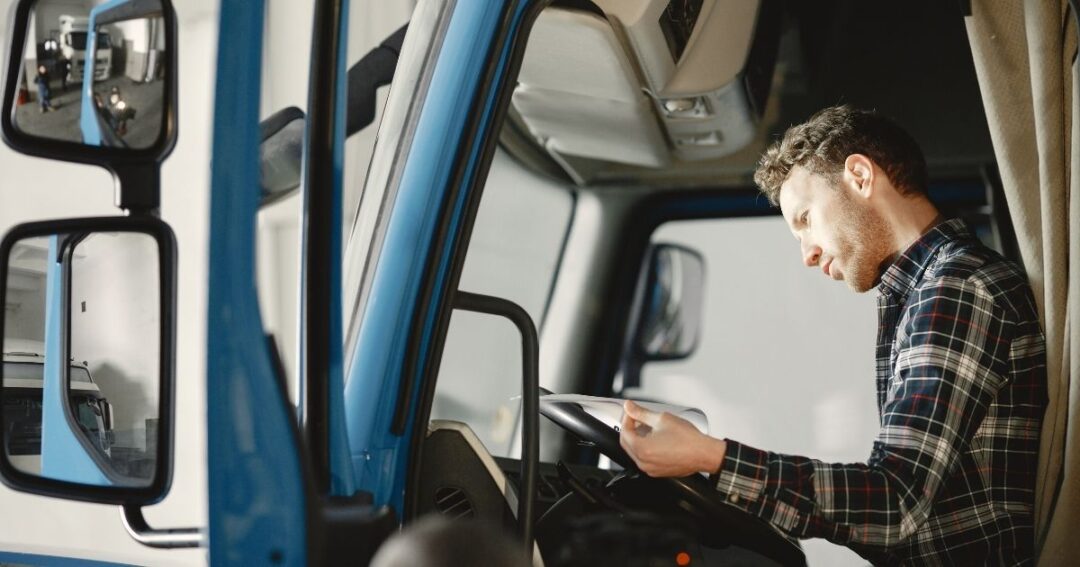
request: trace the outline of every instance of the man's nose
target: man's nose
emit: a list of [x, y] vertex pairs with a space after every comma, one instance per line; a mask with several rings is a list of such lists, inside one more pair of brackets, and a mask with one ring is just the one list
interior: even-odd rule
[[819, 246], [813, 244], [809, 245], [803, 244], [801, 245], [804, 264], [808, 267], [812, 267], [817, 265], [820, 259], [822, 250]]

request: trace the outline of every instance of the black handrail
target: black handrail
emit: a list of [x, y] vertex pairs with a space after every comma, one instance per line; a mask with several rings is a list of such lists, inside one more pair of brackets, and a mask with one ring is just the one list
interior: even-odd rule
[[522, 385], [522, 450], [520, 470], [521, 484], [518, 496], [518, 526], [526, 551], [531, 559], [533, 548], [534, 516], [539, 457], [539, 383], [538, 368], [539, 350], [537, 330], [529, 314], [521, 307], [510, 301], [496, 297], [457, 291], [453, 303], [455, 309], [495, 315], [509, 319], [518, 329], [522, 337], [523, 380]]

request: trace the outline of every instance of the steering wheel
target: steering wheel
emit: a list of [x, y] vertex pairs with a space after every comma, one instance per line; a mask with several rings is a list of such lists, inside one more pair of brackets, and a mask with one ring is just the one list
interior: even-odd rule
[[[726, 503], [704, 476], [697, 474], [681, 478], [651, 478], [641, 473], [634, 481], [659, 484], [678, 499], [678, 505], [707, 524], [710, 533], [718, 534], [722, 539], [771, 559], [783, 565], [806, 566], [805, 555], [799, 546], [765, 521]], [[588, 413], [578, 404], [573, 402], [544, 400], [541, 396], [539, 407], [540, 413], [584, 441], [593, 445], [603, 454], [628, 471], [636, 471], [636, 465], [620, 445], [619, 433]]]

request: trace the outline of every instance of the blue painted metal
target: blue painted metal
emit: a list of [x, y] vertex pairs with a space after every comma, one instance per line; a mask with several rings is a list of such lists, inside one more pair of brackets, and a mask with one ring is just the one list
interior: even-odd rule
[[304, 479], [295, 417], [274, 373], [260, 315], [255, 286], [255, 223], [259, 200], [258, 130], [264, 8], [263, 0], [225, 0], [221, 2], [212, 161], [207, 369], [209, 498], [209, 543], [211, 564], [255, 564], [302, 565], [306, 558], [306, 540]]
[[[438, 249], [437, 279], [446, 278], [450, 264], [447, 252], [452, 242], [434, 242], [438, 216], [450, 190], [451, 176], [463, 142], [470, 103], [480, 94], [485, 102], [482, 131], [489, 127], [497, 92], [477, 93], [478, 86], [491, 61], [480, 54], [489, 54], [509, 0], [457, 2], [444, 37], [389, 220], [382, 252], [377, 261], [372, 287], [353, 352], [345, 393], [351, 453], [359, 487], [373, 494], [376, 505], [389, 504], [402, 511], [410, 431], [401, 436], [392, 435], [390, 427], [401, 379], [418, 380], [418, 376], [401, 376], [412, 318], [418, 307], [422, 279], [432, 250]], [[465, 184], [475, 175], [480, 155], [479, 139], [468, 150]], [[453, 207], [451, 236], [455, 239], [467, 196], [462, 194]], [[504, 73], [509, 62], [510, 44], [498, 46], [498, 73]], [[434, 310], [428, 310], [432, 315], [423, 325], [424, 353], [434, 328]], [[509, 25], [520, 26], [527, 3], [522, 2]], [[409, 411], [414, 413], [421, 388], [416, 387]], [[436, 296], [431, 301], [438, 303], [444, 298]], [[422, 368], [424, 361], [420, 360], [415, 368]]]
[[63, 323], [65, 298], [63, 292], [61, 263], [56, 261], [58, 248], [58, 236], [54, 235], [49, 239], [49, 249], [47, 263], [45, 309], [45, 356], [43, 376], [42, 438], [41, 443], [41, 476], [52, 479], [99, 486], [112, 486], [110, 482], [76, 437], [65, 414], [64, 389], [61, 373], [65, 363], [63, 352]]
[[0, 565], [32, 565], [42, 567], [125, 567], [129, 564], [90, 560], [81, 558], [72, 558], [0, 551]]
[[129, 1], [130, 0], [111, 0], [93, 8], [90, 12], [86, 45], [82, 86], [82, 95], [80, 113], [80, 127], [82, 131], [83, 143], [90, 145], [102, 145], [102, 136], [97, 118], [97, 111], [94, 105], [93, 94], [93, 87], [95, 80], [95, 72], [97, 45], [96, 19], [99, 14]]

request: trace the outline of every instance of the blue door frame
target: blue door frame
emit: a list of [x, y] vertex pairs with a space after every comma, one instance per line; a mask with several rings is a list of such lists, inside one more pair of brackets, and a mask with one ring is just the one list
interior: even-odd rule
[[69, 395], [63, 378], [64, 374], [65, 356], [68, 349], [64, 348], [66, 326], [64, 322], [68, 298], [65, 293], [63, 269], [60, 260], [61, 236], [55, 234], [49, 238], [46, 279], [45, 318], [45, 358], [43, 370], [41, 460], [41, 473], [45, 477], [77, 483], [111, 486], [111, 483], [77, 438], [68, 415], [68, 403], [63, 399]]
[[[422, 389], [420, 382], [435, 331], [438, 309], [448, 299], [438, 292], [450, 274], [454, 244], [459, 237], [470, 191], [482, 165], [484, 140], [491, 134], [501, 78], [509, 71], [515, 38], [529, 8], [536, 1], [472, 0], [454, 6], [392, 207], [381, 254], [377, 260], [370, 296], [364, 311], [355, 343], [350, 346], [353, 364], [347, 370], [345, 397], [348, 437], [358, 487], [372, 494], [376, 505], [388, 504], [400, 513], [403, 509], [412, 426]], [[402, 382], [411, 379], [407, 427], [399, 435], [391, 430]], [[421, 334], [420, 359], [412, 362], [413, 375], [406, 375], [408, 343], [412, 332]], [[450, 230], [442, 241], [437, 234], [441, 214], [448, 208]], [[421, 291], [425, 277], [434, 279], [436, 292], [426, 301]], [[474, 131], [469, 133], [472, 108], [482, 113]], [[493, 70], [494, 76], [481, 93], [485, 75]], [[467, 189], [456, 193], [454, 202], [447, 202], [458, 186]], [[454, 170], [460, 167], [464, 174], [455, 181]], [[415, 321], [416, 313], [427, 313], [424, 321]], [[504, 43], [492, 45], [500, 37]]]
[[[275, 375], [259, 311], [255, 283], [255, 222], [259, 204], [258, 131], [264, 2], [260, 0], [224, 0], [221, 4], [215, 104], [211, 205], [207, 369], [210, 562], [217, 564], [304, 564], [307, 541], [308, 485], [294, 409]], [[388, 504], [402, 511], [411, 426], [401, 435], [390, 432], [402, 380], [420, 380], [420, 372], [404, 376], [406, 349], [411, 333], [421, 333], [424, 354], [435, 333], [436, 315], [447, 298], [437, 293], [425, 299], [420, 292], [425, 277], [443, 283], [450, 274], [452, 250], [466, 214], [467, 191], [453, 191], [457, 186], [471, 187], [483, 160], [483, 142], [492, 128], [499, 81], [484, 82], [485, 76], [503, 77], [510, 68], [513, 41], [532, 0], [459, 0], [453, 7], [411, 144], [405, 151], [404, 168], [394, 202], [390, 205], [384, 244], [375, 265], [370, 300], [360, 315], [362, 323], [354, 344], [344, 346], [354, 354], [340, 405], [332, 397], [329, 411], [342, 410], [345, 418], [329, 415], [332, 452], [341, 455], [340, 443], [347, 440], [350, 463], [331, 463], [336, 475], [353, 474], [355, 487], [373, 494], [375, 506]], [[437, 226], [447, 212], [451, 228], [445, 241], [437, 237]], [[346, 479], [338, 478], [331, 491], [339, 495], [353, 489]], [[421, 389], [417, 383], [408, 400], [411, 415], [415, 414]], [[428, 313], [424, 321], [413, 321], [416, 313]], [[419, 360], [411, 367], [421, 369], [426, 361]]]
[[273, 366], [256, 295], [255, 260], [256, 215], [259, 207], [259, 115], [264, 7], [263, 0], [226, 0], [221, 3], [212, 151], [207, 336], [207, 412], [209, 515], [209, 557], [212, 564], [252, 564], [303, 565], [306, 558], [306, 500], [302, 456], [294, 413]]

